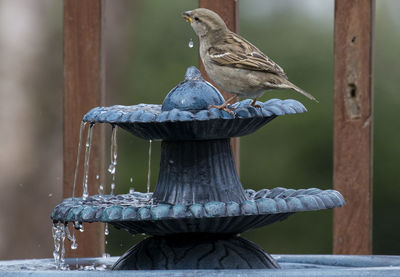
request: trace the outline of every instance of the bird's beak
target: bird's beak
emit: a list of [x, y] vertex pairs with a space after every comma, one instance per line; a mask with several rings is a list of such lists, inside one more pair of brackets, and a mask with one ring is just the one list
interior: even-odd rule
[[188, 23], [192, 23], [193, 21], [193, 19], [191, 15], [192, 15], [192, 11], [185, 11], [182, 15]]

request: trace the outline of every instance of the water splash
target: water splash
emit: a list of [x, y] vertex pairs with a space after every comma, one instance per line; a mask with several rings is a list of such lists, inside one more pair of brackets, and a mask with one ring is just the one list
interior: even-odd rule
[[76, 185], [78, 174], [79, 169], [80, 157], [81, 152], [83, 135], [85, 128], [86, 122], [82, 121], [80, 127], [79, 140], [77, 154], [76, 165], [75, 169], [73, 186], [72, 197], [73, 198], [75, 197], [75, 193]]
[[108, 170], [112, 177], [111, 189], [110, 194], [114, 194], [115, 186], [115, 177], [117, 161], [117, 149], [118, 151], [117, 142], [117, 129], [118, 127], [114, 125], [112, 125], [111, 143], [110, 148], [110, 155], [111, 153], [110, 162], [110, 166], [109, 164]]
[[71, 245], [71, 249], [74, 250], [76, 250], [78, 247], [78, 243], [77, 245], [76, 240], [74, 240]]
[[[54, 262], [54, 259], [49, 259], [35, 259], [13, 260], [0, 261], [0, 271], [2, 276], [4, 276], [4, 271], [6, 276], [58, 276], [70, 274], [77, 276], [78, 275], [86, 275], [82, 273], [71, 273], [63, 274], [59, 272], [54, 272], [57, 268]], [[110, 257], [106, 259], [100, 257], [98, 258], [86, 258], [82, 259], [78, 258], [70, 259], [66, 259], [67, 269], [70, 271], [75, 271], [79, 270], [84, 271], [93, 270], [100, 271], [111, 271], [113, 264], [117, 261], [118, 257]], [[105, 276], [104, 274], [100, 274], [100, 276]], [[88, 274], [89, 277], [93, 274]]]
[[148, 166], [147, 183], [147, 193], [151, 192], [150, 191], [151, 172], [151, 161], [152, 145], [152, 140], [149, 140], [149, 144], [148, 157]]
[[190, 48], [193, 48], [194, 47], [194, 43], [191, 37], [188, 44], [189, 49]]
[[[101, 206], [105, 208], [111, 206], [119, 205], [124, 206], [128, 206], [133, 204], [137, 207], [149, 206], [151, 203], [153, 193], [151, 191], [150, 193], [140, 192], [135, 190], [131, 193], [121, 194], [114, 196], [109, 195], [103, 196], [95, 195], [89, 196], [86, 201], [86, 205], [90, 205], [94, 207]], [[81, 228], [81, 222], [76, 221], [74, 224], [75, 229], [78, 230]], [[76, 201], [70, 199], [65, 201], [64, 199], [65, 203], [69, 203], [72, 205], [76, 205]]]
[[82, 198], [85, 200], [89, 195], [88, 188], [89, 170], [90, 160], [91, 144], [92, 140], [94, 123], [91, 123], [89, 128], [85, 146], [85, 155], [84, 172], [83, 187], [83, 191]]
[[104, 193], [104, 188], [102, 184], [100, 182], [98, 189], [98, 193], [99, 195], [103, 195]]

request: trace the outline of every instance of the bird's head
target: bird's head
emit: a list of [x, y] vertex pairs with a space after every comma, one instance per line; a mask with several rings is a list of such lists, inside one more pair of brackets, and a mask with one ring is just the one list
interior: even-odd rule
[[190, 11], [186, 11], [182, 14], [186, 21], [190, 23], [192, 27], [195, 32], [199, 37], [203, 37], [208, 35], [212, 33], [216, 33], [227, 30], [226, 24], [218, 14], [210, 10], [203, 8], [199, 8]]

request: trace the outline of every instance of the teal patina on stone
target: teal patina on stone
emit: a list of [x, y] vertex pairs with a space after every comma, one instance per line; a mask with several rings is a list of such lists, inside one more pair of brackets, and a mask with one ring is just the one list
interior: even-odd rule
[[214, 202], [209, 202], [204, 205], [205, 210], [206, 212], [206, 216], [213, 217], [219, 216], [222, 214], [226, 214], [226, 207], [225, 203], [212, 201]]
[[122, 218], [122, 207], [115, 205], [105, 209], [103, 213], [103, 219], [101, 220], [108, 222], [119, 220]]
[[[138, 137], [148, 140], [162, 140], [159, 176], [153, 193], [136, 192], [119, 195], [98, 195], [90, 196], [85, 199], [75, 198], [66, 199], [56, 207], [52, 215], [53, 222], [107, 222], [115, 227], [124, 229], [133, 234], [145, 233], [154, 236], [134, 246], [115, 263], [113, 269], [183, 269], [280, 268], [274, 259], [259, 247], [249, 241], [238, 238], [237, 234], [282, 220], [297, 212], [332, 208], [343, 206], [345, 202], [341, 194], [333, 190], [322, 190], [314, 188], [297, 190], [278, 187], [256, 191], [251, 189], [244, 190], [237, 173], [230, 142], [230, 137], [239, 137], [253, 133], [272, 120], [279, 116], [306, 112], [306, 108], [298, 101], [289, 99], [285, 100], [273, 99], [263, 102], [257, 101], [258, 108], [251, 106], [252, 99], [245, 99], [227, 107], [232, 111], [220, 110], [211, 106], [223, 104], [224, 99], [217, 89], [202, 78], [199, 70], [194, 67], [189, 67], [186, 72], [185, 79], [168, 93], [162, 105], [148, 104], [141, 104], [130, 106], [97, 107], [87, 113], [83, 120], [90, 123], [107, 123], [120, 127]], [[163, 251], [175, 253], [171, 260]], [[149, 257], [144, 255], [151, 252]]]
[[137, 212], [137, 208], [135, 207], [125, 207], [122, 213], [122, 220], [132, 220], [137, 218], [138, 217]]
[[85, 207], [82, 211], [82, 216], [81, 216], [83, 221], [87, 222], [96, 218], [97, 210], [95, 207], [89, 206], [85, 206]]
[[[66, 199], [54, 209], [52, 220], [63, 222], [81, 220], [88, 222], [98, 221], [118, 224], [118, 227], [124, 227], [134, 234], [140, 233], [134, 228], [130, 228], [132, 222], [147, 234], [159, 234], [159, 229], [154, 229], [154, 225], [146, 225], [143, 221], [182, 220], [177, 228], [172, 227], [168, 230], [168, 234], [175, 234], [189, 230], [203, 232], [202, 226], [212, 225], [214, 218], [225, 217], [232, 217], [231, 221], [232, 225], [225, 226], [223, 230], [217, 228], [216, 232], [234, 233], [247, 231], [253, 227], [252, 222], [246, 224], [246, 216], [252, 216], [258, 218], [262, 226], [275, 222], [267, 218], [271, 215], [278, 215], [284, 217], [297, 212], [325, 209], [343, 206], [345, 202], [342, 196], [331, 190], [308, 189], [293, 190], [278, 187], [270, 190], [264, 189], [259, 191], [245, 190], [246, 200], [240, 203], [230, 201], [226, 202], [210, 201], [203, 204], [196, 203], [187, 205], [177, 204], [165, 204], [161, 203], [144, 206], [138, 208], [132, 199], [136, 199], [130, 194], [126, 194], [115, 196], [108, 196], [109, 207], [96, 196], [89, 196], [86, 200]], [[120, 206], [111, 204], [120, 201]], [[125, 225], [124, 221], [130, 222]]]
[[171, 205], [167, 204], [159, 204], [159, 205], [152, 207], [151, 208], [151, 215], [153, 219], [158, 220], [162, 219], [163, 218], [167, 218], [169, 215], [171, 207]]

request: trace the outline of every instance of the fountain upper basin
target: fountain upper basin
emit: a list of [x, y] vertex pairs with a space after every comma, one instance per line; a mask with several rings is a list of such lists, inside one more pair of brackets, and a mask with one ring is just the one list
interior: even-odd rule
[[180, 110], [176, 108], [166, 111], [162, 111], [162, 106], [153, 104], [141, 104], [130, 106], [125, 106], [119, 105], [108, 107], [97, 107], [88, 112], [85, 116], [83, 120], [87, 122], [96, 123], [107, 123], [114, 124], [124, 129], [141, 138], [148, 140], [208, 140], [242, 136], [250, 134], [254, 132], [266, 124], [277, 116], [300, 113], [306, 112], [306, 108], [299, 102], [291, 99], [285, 100], [275, 99], [271, 99], [263, 103], [258, 101], [257, 104], [261, 106], [261, 109], [250, 106], [251, 100], [247, 99], [232, 105], [234, 116], [223, 110], [212, 108], [198, 111]]
[[129, 106], [118, 105], [109, 107], [95, 107], [84, 116], [83, 121], [94, 123], [108, 123], [117, 125], [124, 129], [141, 138], [148, 140], [209, 140], [222, 139], [247, 135], [256, 131], [277, 116], [307, 112], [305, 107], [300, 102], [291, 99], [285, 100], [271, 99], [263, 103], [257, 102], [259, 108], [251, 106], [251, 98], [241, 101], [229, 106], [232, 113], [214, 108], [211, 106], [223, 104], [224, 99], [220, 92], [213, 86], [202, 78], [199, 70], [192, 66], [186, 70], [185, 80], [172, 89], [165, 98], [162, 105], [148, 104], [141, 104]]

